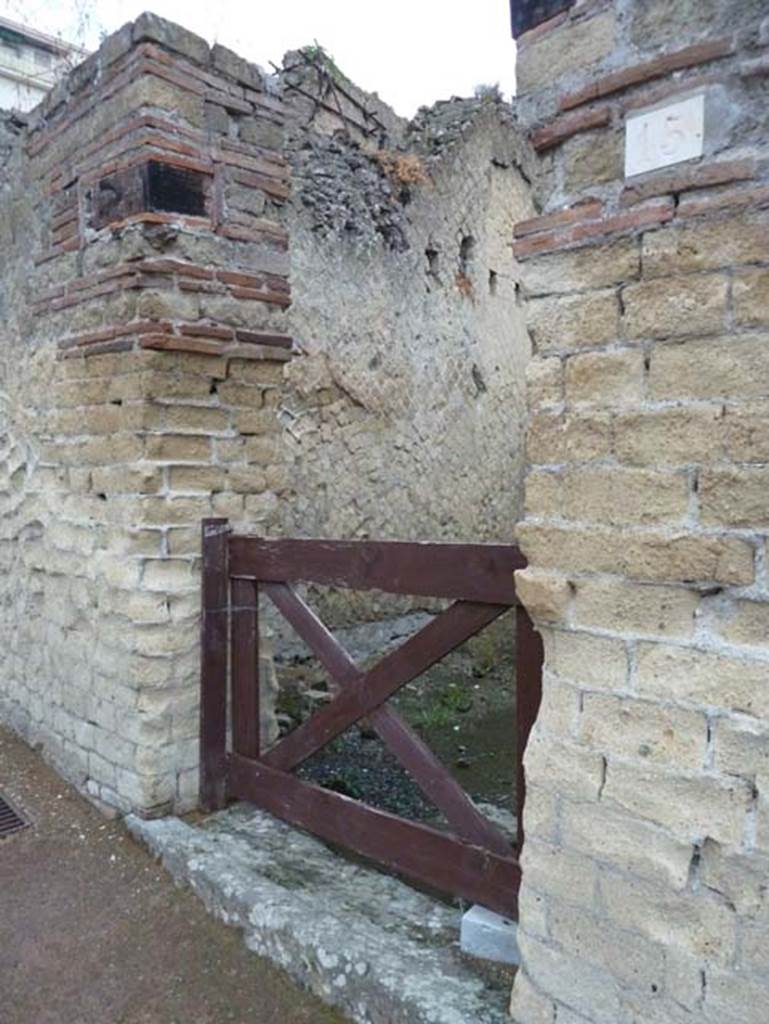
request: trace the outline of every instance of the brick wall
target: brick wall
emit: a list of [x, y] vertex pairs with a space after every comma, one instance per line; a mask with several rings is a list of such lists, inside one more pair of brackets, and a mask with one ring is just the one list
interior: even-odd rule
[[[760, 1024], [769, 1007], [769, 900], [769, 578], [767, 574], [769, 419], [769, 207], [767, 96], [769, 26], [764, 3], [583, 2], [519, 39], [520, 112], [541, 162], [534, 188], [541, 213], [514, 230], [534, 354], [530, 369], [526, 514], [517, 534], [531, 566], [519, 575], [520, 593], [543, 633], [546, 655], [543, 707], [525, 758], [528, 782], [520, 938], [524, 962], [513, 992], [512, 1015], [521, 1024]], [[624, 126], [629, 112], [700, 92], [706, 97], [703, 157], [624, 179]]]
[[281, 223], [288, 173], [282, 154], [282, 108], [256, 67], [147, 14], [109, 39], [53, 91], [8, 149], [8, 170], [0, 194], [0, 249], [4, 254], [0, 363], [2, 576], [0, 702], [1, 714], [93, 798], [109, 806], [152, 813], [191, 806], [196, 800], [200, 518], [213, 513], [259, 529], [273, 524], [288, 483], [277, 409], [283, 365], [292, 355], [284, 320], [289, 301], [287, 235]]

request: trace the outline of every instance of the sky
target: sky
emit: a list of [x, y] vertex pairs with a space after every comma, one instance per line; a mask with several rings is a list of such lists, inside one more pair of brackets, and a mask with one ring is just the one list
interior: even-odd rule
[[110, 33], [148, 8], [214, 42], [219, 42], [267, 69], [271, 62], [279, 64], [285, 51], [318, 41], [350, 79], [364, 89], [375, 91], [400, 114], [411, 117], [419, 106], [456, 95], [472, 95], [477, 85], [498, 83], [507, 97], [514, 91], [515, 50], [509, 25], [509, 0], [360, 0], [175, 0], [0, 0], [0, 14], [93, 49], [103, 33]]

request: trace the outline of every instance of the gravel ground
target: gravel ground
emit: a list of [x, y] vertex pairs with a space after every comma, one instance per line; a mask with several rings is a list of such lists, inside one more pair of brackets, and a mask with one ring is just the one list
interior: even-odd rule
[[379, 739], [361, 735], [357, 729], [351, 729], [300, 767], [297, 774], [324, 787], [354, 798], [377, 808], [415, 820], [434, 818], [436, 812], [432, 804], [424, 798], [420, 789]]
[[286, 976], [244, 948], [240, 934], [211, 918], [192, 892], [176, 889], [168, 875], [132, 840], [119, 821], [107, 821], [43, 763], [40, 757], [8, 732], [0, 728], [0, 792], [31, 818], [33, 826], [0, 840], [0, 1021], [4, 1024], [343, 1024], [343, 1018], [294, 986]]

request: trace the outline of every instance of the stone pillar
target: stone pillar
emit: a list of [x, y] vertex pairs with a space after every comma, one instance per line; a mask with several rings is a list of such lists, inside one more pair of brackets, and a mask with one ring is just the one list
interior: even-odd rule
[[[516, 225], [516, 249], [534, 352], [530, 372], [526, 514], [517, 534], [531, 567], [519, 574], [520, 593], [545, 638], [544, 704], [526, 755], [527, 795], [519, 940], [524, 959], [511, 1002], [518, 1024], [763, 1024], [769, 1005], [769, 580], [767, 569], [769, 522], [769, 207], [767, 90], [769, 29], [764, 2], [580, 2], [519, 38], [519, 111], [540, 158], [539, 217]], [[637, 136], [625, 176], [626, 130]], [[650, 108], [663, 108], [642, 122], [636, 119]]]
[[200, 519], [224, 515], [238, 525], [269, 529], [288, 484], [278, 413], [284, 364], [292, 350], [282, 322], [289, 299], [287, 236], [280, 220], [289, 182], [282, 150], [282, 107], [259, 70], [235, 56], [149, 14], [111, 37], [53, 91], [12, 146], [0, 195], [0, 250], [4, 258], [0, 355], [2, 600], [0, 604], [0, 709], [3, 718], [43, 749], [62, 771], [98, 802], [147, 814], [189, 808], [196, 801]]

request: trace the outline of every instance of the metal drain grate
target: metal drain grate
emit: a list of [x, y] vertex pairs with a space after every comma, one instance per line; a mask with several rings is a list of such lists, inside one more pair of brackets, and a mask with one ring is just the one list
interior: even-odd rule
[[0, 838], [18, 831], [27, 827], [30, 823], [20, 814], [0, 795]]

